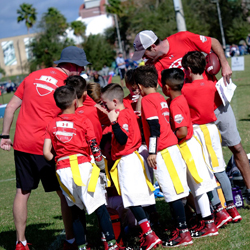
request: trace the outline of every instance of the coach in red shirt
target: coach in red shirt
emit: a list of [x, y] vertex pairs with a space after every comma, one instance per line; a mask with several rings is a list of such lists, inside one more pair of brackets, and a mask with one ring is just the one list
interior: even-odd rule
[[[37, 188], [41, 179], [45, 192], [57, 191], [61, 201], [62, 215], [66, 233], [66, 239], [69, 240], [74, 238], [71, 221], [66, 201], [60, 189], [55, 173], [55, 164], [54, 160], [49, 162], [44, 159], [43, 152], [43, 144], [45, 136], [46, 127], [50, 120], [58, 115], [60, 110], [56, 105], [53, 95], [56, 88], [63, 85], [66, 78], [71, 75], [79, 75], [89, 63], [87, 60], [84, 50], [74, 46], [70, 46], [62, 50], [60, 60], [54, 62], [57, 66], [39, 70], [32, 73], [25, 78], [6, 107], [3, 123], [3, 127], [0, 146], [3, 150], [10, 150], [12, 143], [9, 137], [10, 130], [15, 111], [20, 107], [20, 111], [17, 120], [13, 146], [14, 150], [16, 173], [16, 187], [17, 189], [13, 207], [13, 212], [17, 238], [16, 250], [29, 250], [25, 235], [26, 222], [27, 218], [27, 202], [32, 190]], [[64, 248], [69, 243], [66, 240]]]
[[[137, 34], [134, 40], [134, 45], [135, 51], [132, 59], [136, 61], [142, 58], [148, 59], [147, 64], [153, 64], [156, 68], [158, 72], [158, 82], [161, 86], [161, 71], [170, 68], [179, 68], [183, 69], [181, 63], [182, 58], [188, 51], [199, 51], [208, 53], [212, 50], [216, 53], [220, 61], [222, 69], [221, 71], [225, 84], [230, 81], [232, 71], [228, 63], [221, 45], [217, 39], [201, 35], [196, 34], [186, 31], [179, 32], [168, 37], [161, 41], [152, 30], [144, 30]], [[216, 93], [214, 102], [215, 112], [217, 119], [215, 123], [220, 131], [222, 139], [222, 145], [227, 146], [232, 151], [237, 166], [241, 172], [247, 188], [248, 193], [246, 201], [250, 204], [250, 170], [248, 158], [242, 146], [240, 136], [238, 132], [235, 118], [230, 103], [224, 107], [217, 93]], [[205, 80], [212, 78], [204, 72], [203, 76]], [[215, 77], [213, 77], [212, 81], [217, 81]]]

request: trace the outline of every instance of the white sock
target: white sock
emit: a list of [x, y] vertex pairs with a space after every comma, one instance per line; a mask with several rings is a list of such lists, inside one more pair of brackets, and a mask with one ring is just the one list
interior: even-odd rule
[[16, 245], [19, 243], [17, 242], [21, 242], [23, 245], [24, 246], [28, 245], [27, 244], [27, 240], [23, 241], [16, 241]]
[[195, 198], [196, 199], [201, 212], [202, 218], [204, 218], [211, 215], [210, 205], [208, 197], [206, 193], [201, 195], [200, 195]]
[[67, 240], [66, 238], [66, 240], [69, 244], [73, 244], [75, 240], [75, 238], [74, 238]]

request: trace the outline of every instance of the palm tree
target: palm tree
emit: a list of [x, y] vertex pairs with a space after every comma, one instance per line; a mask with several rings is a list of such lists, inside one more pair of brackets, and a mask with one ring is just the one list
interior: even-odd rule
[[29, 34], [29, 29], [32, 28], [36, 21], [36, 18], [37, 14], [36, 9], [32, 7], [32, 4], [31, 4], [24, 3], [20, 5], [20, 9], [17, 10], [18, 18], [17, 16], [17, 21], [18, 23], [25, 20], [25, 24], [27, 28]]
[[86, 30], [86, 26], [83, 22], [79, 21], [74, 21], [72, 22], [71, 23], [71, 27], [74, 31], [74, 35], [79, 36], [84, 36]]

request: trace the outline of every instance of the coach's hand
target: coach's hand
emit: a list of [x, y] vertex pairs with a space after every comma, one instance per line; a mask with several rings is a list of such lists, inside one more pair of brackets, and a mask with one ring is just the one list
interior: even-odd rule
[[147, 159], [148, 164], [151, 168], [156, 169], [157, 169], [156, 154], [150, 154]]
[[12, 143], [11, 139], [1, 139], [0, 145], [1, 149], [8, 151], [11, 149]]

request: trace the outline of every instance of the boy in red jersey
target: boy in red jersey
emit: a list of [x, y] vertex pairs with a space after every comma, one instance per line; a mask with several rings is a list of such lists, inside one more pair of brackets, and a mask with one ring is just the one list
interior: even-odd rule
[[216, 190], [212, 191], [214, 197], [211, 202], [215, 210], [215, 223], [218, 228], [225, 224], [226, 224], [233, 220], [235, 222], [239, 221], [242, 219], [234, 205], [233, 200], [231, 184], [225, 170], [226, 165], [224, 161], [220, 139], [220, 136], [217, 128], [214, 122], [216, 121], [216, 117], [214, 113], [214, 105], [213, 105], [216, 89], [214, 83], [203, 78], [203, 73], [205, 69], [206, 62], [205, 57], [201, 52], [193, 51], [188, 53], [182, 58], [182, 63], [184, 70], [186, 76], [191, 83], [185, 83], [182, 89], [182, 94], [186, 97], [190, 110], [191, 117], [194, 129], [194, 133], [200, 140], [203, 145], [206, 159], [211, 165], [215, 174], [216, 179], [220, 182], [226, 201], [227, 209], [223, 209]]
[[148, 250], [156, 247], [162, 243], [152, 230], [142, 206], [145, 206], [155, 204], [155, 201], [153, 192], [154, 188], [148, 178], [145, 168], [143, 159], [137, 151], [141, 144], [141, 136], [136, 116], [132, 110], [124, 107], [123, 101], [124, 95], [122, 87], [118, 84], [110, 84], [102, 89], [102, 100], [108, 111], [109, 111], [108, 116], [112, 125], [111, 156], [115, 163], [110, 172], [114, 183], [118, 192], [122, 197], [124, 208], [130, 208], [142, 230], [142, 239], [141, 249]]
[[182, 158], [180, 151], [177, 145], [178, 141], [171, 128], [169, 122], [169, 111], [167, 103], [162, 95], [156, 92], [158, 75], [154, 66], [141, 66], [136, 69], [134, 75], [135, 82], [138, 84], [142, 97], [142, 110], [141, 110], [143, 129], [147, 146], [149, 150], [149, 156], [147, 160], [150, 167], [154, 168], [154, 173], [164, 195], [165, 201], [169, 203], [174, 213], [174, 216], [178, 223], [177, 229], [173, 233], [173, 237], [162, 244], [163, 246], [170, 247], [193, 244], [192, 239], [189, 231], [187, 227], [184, 206], [181, 199], [187, 197], [189, 193], [189, 188], [187, 184], [186, 169], [186, 165]]
[[218, 231], [216, 227], [212, 216], [208, 197], [206, 193], [217, 187], [214, 175], [211, 169], [208, 169], [203, 157], [202, 147], [198, 139], [193, 136], [193, 130], [189, 107], [185, 98], [181, 92], [184, 82], [184, 73], [181, 69], [175, 68], [163, 70], [161, 75], [162, 83], [162, 90], [165, 95], [171, 97], [166, 101], [169, 101], [170, 116], [171, 126], [179, 141], [179, 144], [183, 159], [184, 159], [188, 167], [187, 176], [188, 184], [195, 198], [196, 212], [201, 222], [199, 226], [193, 229], [191, 233], [192, 237], [202, 237], [218, 235]]
[[[90, 214], [95, 211], [102, 229], [107, 239], [109, 245], [109, 249], [120, 249], [115, 240], [111, 222], [105, 204], [105, 197], [104, 192], [99, 180], [99, 171], [103, 168], [104, 162], [100, 149], [96, 142], [96, 137], [94, 133], [92, 123], [86, 118], [75, 114], [75, 109], [77, 105], [76, 93], [74, 88], [70, 86], [62, 86], [55, 90], [54, 96], [57, 106], [62, 110], [62, 114], [59, 115], [48, 124], [43, 149], [44, 155], [47, 160], [51, 160], [55, 157], [51, 152], [52, 146], [56, 154], [55, 159], [57, 163], [56, 172], [61, 188], [69, 206], [72, 207], [73, 227], [77, 244], [79, 250], [86, 249], [86, 245], [83, 226], [80, 221], [78, 210], [76, 206], [82, 210], [85, 208], [88, 214]], [[90, 147], [95, 159], [96, 165], [90, 163]]]

